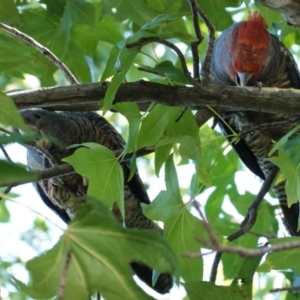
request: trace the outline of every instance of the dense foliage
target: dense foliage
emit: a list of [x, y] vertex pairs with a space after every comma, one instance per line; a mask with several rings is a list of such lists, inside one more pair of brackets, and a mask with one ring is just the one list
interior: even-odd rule
[[[201, 219], [202, 212], [221, 243], [226, 243], [226, 237], [239, 229], [240, 223], [259, 188], [258, 179], [244, 180], [246, 171], [222, 135], [208, 124], [199, 128], [194, 117], [195, 112], [189, 109], [182, 114], [183, 107], [169, 107], [159, 104], [151, 105], [146, 112], [139, 109], [132, 94], [132, 102], [113, 104], [114, 96], [121, 83], [137, 81], [141, 79], [172, 86], [189, 84], [177, 54], [168, 47], [158, 43], [151, 43], [129, 49], [125, 46], [144, 37], [157, 37], [177, 45], [184, 55], [188, 68], [192, 70], [193, 59], [190, 46], [196, 39], [188, 0], [1, 0], [0, 5], [0, 22], [18, 29], [49, 49], [68, 67], [80, 83], [85, 83], [110, 81], [105, 99], [101, 99], [101, 106], [105, 112], [112, 110], [108, 118], [118, 129], [127, 141], [126, 152], [131, 153], [146, 147], [153, 147], [154, 153], [141, 158], [132, 157], [132, 168], [136, 163], [141, 173], [146, 174], [144, 183], [155, 196], [151, 204], [144, 207], [145, 215], [163, 224], [165, 240], [153, 232], [133, 231], [122, 228], [114, 219], [109, 211], [113, 199], [101, 199], [81, 208], [76, 218], [62, 234], [58, 242], [40, 255], [28, 261], [21, 259], [18, 253], [12, 256], [0, 257], [0, 288], [9, 293], [8, 299], [48, 299], [57, 295], [64, 271], [68, 273], [62, 299], [88, 299], [88, 295], [100, 292], [105, 299], [154, 299], [133, 282], [128, 262], [134, 260], [141, 261], [160, 272], [172, 272], [178, 285], [186, 290], [186, 299], [264, 299], [276, 281], [269, 271], [276, 269], [281, 282], [280, 287], [292, 285], [300, 270], [298, 248], [269, 254], [260, 266], [261, 258], [244, 258], [236, 254], [224, 253], [218, 275], [217, 285], [207, 282], [212, 262], [212, 254], [191, 258], [183, 253], [196, 253], [205, 248], [201, 242], [210, 239]], [[14, 89], [29, 89], [37, 85], [41, 87], [61, 86], [69, 84], [63, 73], [44, 55], [18, 38], [0, 29], [0, 86], [3, 91]], [[294, 45], [300, 43], [298, 31], [286, 25], [280, 14], [248, 1], [231, 0], [217, 1], [198, 1], [217, 31], [222, 31], [235, 21], [245, 19], [252, 9], [260, 11], [266, 19], [271, 33], [280, 34], [280, 38], [298, 58], [300, 47]], [[257, 220], [250, 232], [231, 244], [253, 249], [267, 241], [275, 244], [284, 239], [277, 238], [285, 235], [275, 199], [268, 195], [268, 199], [260, 205]], [[12, 193], [4, 194], [5, 188], [17, 182], [34, 181], [37, 175], [26, 170], [26, 166], [11, 162], [3, 154], [0, 163], [0, 195], [4, 197], [0, 204], [0, 222], [9, 224], [11, 211], [7, 210], [7, 203], [17, 196]], [[3, 128], [16, 127], [28, 134], [21, 137], [4, 131], [0, 131], [0, 144], [21, 143], [28, 140], [30, 136], [11, 98], [0, 92], [0, 122]], [[88, 195], [97, 199], [97, 172], [89, 172], [86, 166], [100, 162], [86, 149], [65, 160], [74, 165], [75, 169], [88, 177], [91, 183]], [[26, 241], [30, 246], [41, 233], [49, 233], [49, 222], [37, 215]], [[293, 180], [297, 171], [297, 156], [290, 165], [284, 151], [279, 160]], [[204, 39], [198, 48], [200, 59], [204, 57], [207, 46], [208, 32], [203, 20], [199, 19], [201, 31]], [[12, 266], [24, 264], [29, 273], [28, 283], [20, 281]], [[116, 169], [116, 161], [109, 152], [112, 163], [104, 165], [101, 171], [108, 174]], [[26, 202], [30, 195], [24, 193], [18, 197], [18, 202]], [[66, 269], [65, 262], [70, 250], [73, 258]], [[107, 178], [109, 185], [117, 184], [113, 175]], [[195, 199], [200, 205], [200, 214], [192, 205]], [[159, 185], [151, 185], [153, 176], [158, 178]], [[279, 299], [292, 299], [284, 291]], [[296, 192], [299, 185], [298, 178], [291, 192]], [[299, 142], [294, 140], [293, 149], [297, 149]], [[259, 283], [253, 284], [254, 272]], [[170, 294], [170, 299], [177, 297], [175, 292]], [[103, 221], [100, 229], [98, 223], [99, 218]], [[26, 209], [22, 217], [26, 219]], [[114, 197], [119, 194], [116, 188]], [[288, 241], [294, 238], [284, 238]]]

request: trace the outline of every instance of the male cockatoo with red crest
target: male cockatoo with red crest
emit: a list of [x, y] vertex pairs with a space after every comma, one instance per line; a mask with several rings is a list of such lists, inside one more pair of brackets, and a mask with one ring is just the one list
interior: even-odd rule
[[[298, 67], [292, 55], [282, 43], [273, 35], [268, 32], [264, 18], [259, 13], [252, 13], [247, 21], [238, 23], [231, 26], [222, 33], [215, 43], [210, 73], [212, 83], [223, 85], [252, 86], [258, 84], [263, 87], [294, 88], [300, 88], [300, 79]], [[296, 125], [300, 120], [296, 115], [263, 113], [255, 111], [232, 112], [220, 111], [223, 120], [219, 120], [219, 124], [224, 134], [231, 141], [232, 129], [240, 135], [241, 139], [232, 145], [244, 163], [251, 171], [264, 180], [275, 166], [268, 158], [268, 154], [276, 141], [277, 141]], [[275, 185], [274, 190], [279, 199], [284, 218], [284, 223], [292, 235], [300, 235], [298, 230], [299, 204], [295, 203], [288, 208], [284, 180]], [[276, 97], [272, 101], [276, 101]]]

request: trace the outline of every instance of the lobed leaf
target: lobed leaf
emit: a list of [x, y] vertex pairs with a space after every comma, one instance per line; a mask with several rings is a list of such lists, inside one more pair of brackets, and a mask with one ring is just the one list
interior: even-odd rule
[[151, 230], [132, 230], [122, 228], [105, 205], [99, 202], [91, 202], [80, 207], [76, 216], [58, 242], [52, 249], [28, 262], [27, 267], [31, 279], [28, 285], [16, 280], [21, 289], [32, 297], [41, 298], [48, 298], [56, 295], [62, 275], [66, 258], [68, 251], [71, 255], [71, 261], [67, 270], [66, 284], [64, 294], [65, 299], [81, 300], [86, 299], [97, 290], [107, 299], [153, 299], [137, 286], [132, 277], [132, 273], [129, 262], [136, 261], [143, 263], [161, 272], [167, 272], [174, 273], [177, 268], [177, 264], [175, 256], [160, 234]]

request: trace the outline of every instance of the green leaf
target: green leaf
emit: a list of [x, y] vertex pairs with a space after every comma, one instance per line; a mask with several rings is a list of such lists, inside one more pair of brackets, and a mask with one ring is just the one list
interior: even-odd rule
[[163, 61], [155, 66], [154, 68], [147, 67], [145, 68], [151, 71], [156, 72], [157, 72], [174, 81], [178, 82], [182, 84], [188, 84], [189, 82], [181, 69], [175, 67], [171, 61]]
[[201, 9], [204, 10], [207, 16], [212, 23], [215, 27], [217, 31], [223, 31], [233, 23], [232, 21], [231, 14], [225, 9], [228, 7], [236, 7], [240, 6], [240, 1], [238, 0], [226, 0], [228, 1], [221, 0], [213, 1], [209, 0], [211, 1], [204, 1], [201, 5]]
[[143, 118], [141, 127], [138, 138], [138, 148], [141, 148], [155, 145], [160, 138], [161, 138], [165, 131], [167, 129], [171, 122], [175, 122], [176, 118], [180, 115], [181, 108], [172, 108], [168, 107], [159, 104], [154, 107], [148, 115], [144, 118]]
[[300, 124], [299, 124], [296, 126], [281, 138], [272, 148], [268, 154], [268, 156], [270, 156], [276, 151], [285, 146], [289, 138], [296, 132], [300, 129]]
[[[130, 48], [126, 48], [126, 45], [136, 41], [142, 37], [152, 35], [148, 30], [161, 25], [165, 23], [169, 20], [177, 19], [181, 14], [177, 14], [172, 16], [164, 16], [158, 17], [150, 22], [146, 24], [139, 30], [133, 34], [127, 39], [119, 43], [120, 50], [118, 56], [115, 61], [115, 74], [109, 85], [103, 101], [103, 108], [104, 112], [110, 109], [114, 99], [117, 91], [120, 85], [123, 81], [136, 56], [140, 51], [139, 47]], [[116, 56], [117, 49], [115, 47], [113, 53], [111, 56], [108, 64], [105, 70], [105, 74], [102, 75], [101, 82], [102, 82], [111, 75], [112, 69], [112, 63]], [[177, 71], [169, 66], [168, 70], [169, 74], [181, 81], [186, 82], [183, 75], [183, 77], [179, 75], [180, 70]], [[134, 4], [134, 10], [136, 10], [138, 6], [145, 6], [138, 0], [136, 0]], [[118, 2], [117, 6], [119, 11], [123, 5], [123, 1], [119, 2]], [[126, 11], [131, 4], [131, 0], [126, 1]], [[105, 0], [103, 5], [105, 8]], [[144, 10], [139, 11], [144, 13]], [[147, 12], [150, 11], [148, 7]]]
[[2, 92], [0, 90], [0, 104], [1, 102], [0, 109], [0, 123], [1, 123], [8, 126], [12, 126], [20, 129], [26, 133], [30, 134], [29, 130], [25, 124], [17, 109], [15, 103], [14, 105], [13, 99], [7, 96]]
[[[239, 275], [245, 263], [245, 258], [238, 255], [233, 254], [229, 253], [224, 253], [222, 256], [222, 260], [224, 275], [224, 279], [230, 279], [235, 278], [239, 281], [240, 278]], [[258, 237], [250, 235], [245, 235], [230, 244], [233, 246], [238, 246], [248, 248], [256, 248], [258, 243]], [[227, 219], [227, 224], [223, 225], [230, 228], [230, 233], [234, 232], [239, 229], [239, 223], [233, 230], [232, 221], [229, 219], [233, 217], [229, 214], [224, 214], [223, 218]], [[224, 243], [228, 243], [229, 242], [220, 235], [219, 239]]]
[[69, 250], [71, 254], [71, 260], [67, 272], [66, 284], [64, 294], [65, 299], [81, 300], [86, 299], [97, 290], [101, 291], [101, 295], [107, 299], [153, 299], [137, 286], [132, 277], [132, 271], [129, 264], [130, 261], [137, 261], [145, 264], [161, 272], [174, 273], [177, 268], [176, 258], [170, 248], [159, 233], [152, 230], [132, 230], [122, 228], [105, 205], [99, 202], [91, 202], [80, 207], [75, 218], [71, 223], [58, 243], [49, 251], [29, 261], [26, 266], [30, 274], [31, 279], [29, 284], [25, 285], [17, 280], [17, 284], [33, 298], [49, 298], [56, 295], [61, 279], [65, 261]]
[[24, 10], [22, 13], [22, 18], [24, 23], [21, 30], [32, 37], [42, 44], [48, 46], [49, 40], [52, 40], [54, 35], [57, 28], [57, 23], [53, 19], [48, 17], [44, 9], [38, 8], [34, 10]]
[[249, 257], [244, 259], [240, 269], [237, 275], [231, 284], [231, 289], [237, 293], [240, 293], [243, 297], [244, 298], [253, 299], [252, 291], [253, 279], [254, 274], [261, 260], [261, 256], [257, 256], [259, 257]]
[[185, 287], [190, 300], [210, 300], [212, 299], [217, 300], [221, 300], [225, 299], [230, 300], [234, 300], [249, 299], [251, 298], [244, 298], [242, 292], [238, 292], [231, 287], [225, 286], [218, 286], [212, 283], [208, 282], [189, 281], [184, 284]]
[[300, 198], [300, 184], [299, 171], [298, 167], [294, 165], [290, 158], [286, 155], [285, 151], [281, 148], [279, 149], [278, 150], [278, 157], [274, 157], [270, 158], [271, 161], [279, 167], [282, 171], [286, 179], [286, 183], [285, 183], [287, 198], [288, 206], [292, 205], [293, 203], [297, 203]]
[[11, 184], [14, 183], [34, 181], [37, 180], [38, 177], [36, 173], [27, 171], [25, 166], [18, 164], [9, 162], [4, 160], [0, 160], [0, 185], [2, 186], [6, 186]]
[[124, 215], [124, 181], [122, 168], [119, 163], [113, 152], [104, 146], [96, 143], [86, 143], [81, 145], [83, 145], [90, 148], [79, 148], [69, 157], [63, 159], [63, 161], [70, 163], [74, 167], [75, 171], [89, 180], [89, 184], [87, 194], [87, 196], [98, 199], [110, 207], [112, 207], [113, 203], [117, 202], [123, 217]]
[[[113, 45], [123, 40], [123, 29], [120, 23], [116, 22], [113, 18], [109, 17], [104, 17], [96, 23], [95, 28], [91, 29], [90, 25], [78, 24], [74, 24], [72, 28], [72, 37], [74, 41], [75, 41], [77, 45], [83, 52], [92, 57], [97, 53], [97, 45], [101, 43], [99, 47], [102, 52], [103, 48], [103, 42], [109, 43]], [[98, 53], [101, 55], [104, 53]]]
[[162, 166], [166, 161], [168, 157], [170, 154], [171, 150], [173, 147], [173, 143], [167, 143], [163, 145], [163, 140], [157, 144], [155, 148], [155, 172], [158, 178], [160, 170]]
[[177, 176], [173, 161], [172, 155], [170, 155], [166, 163], [165, 178], [167, 190], [165, 191], [161, 191], [151, 204], [145, 207], [144, 208], [144, 212], [150, 219], [159, 220], [164, 222], [164, 233], [165, 237], [177, 255], [181, 269], [181, 274], [185, 281], [196, 280], [202, 280], [203, 262], [201, 258], [197, 259], [185, 258], [182, 257], [182, 253], [187, 252], [199, 252], [199, 243], [195, 241], [195, 237], [199, 236], [203, 231], [200, 220], [191, 214], [187, 209], [186, 204], [183, 203], [180, 193]]
[[[118, 58], [119, 52], [120, 52], [120, 48], [116, 45], [111, 50], [109, 54], [108, 61], [107, 59], [106, 65], [101, 77], [100, 82], [101, 83], [102, 83], [110, 77], [114, 75], [115, 71], [115, 64]], [[116, 84], [115, 88], [117, 89], [118, 87]]]
[[[160, 153], [159, 158], [155, 157], [156, 171], [158, 175], [159, 169], [166, 158], [170, 149], [171, 149], [171, 145], [179, 143], [179, 153], [183, 159], [188, 160], [190, 159], [194, 161], [197, 170], [197, 174], [203, 172], [203, 167], [201, 164], [201, 144], [199, 136], [199, 129], [192, 113], [189, 108], [188, 110], [184, 112], [180, 119], [170, 123], [167, 129], [165, 134], [166, 138], [162, 138], [156, 145], [156, 153]], [[160, 152], [159, 150], [163, 145], [163, 148]], [[157, 159], [160, 159], [160, 162], [156, 162]], [[169, 144], [169, 147], [166, 146]], [[200, 177], [200, 175], [197, 176]]]
[[84, 54], [78, 46], [72, 41], [70, 41], [69, 46], [67, 50], [65, 59], [64, 61], [66, 64], [71, 70], [76, 78], [81, 82], [91, 82], [91, 77], [90, 70], [89, 68]]
[[114, 45], [119, 42], [123, 40], [123, 34], [122, 36], [123, 30], [121, 24], [118, 22], [113, 18], [106, 16], [105, 16], [97, 23], [96, 30], [98, 34], [98, 39], [104, 41], [105, 41]]
[[[138, 47], [127, 49], [126, 46], [125, 42], [121, 42], [123, 43], [120, 43], [120, 48], [121, 48], [116, 61], [115, 62], [115, 68], [116, 72], [113, 78], [110, 83], [106, 92], [105, 97], [103, 101], [103, 108], [104, 112], [105, 112], [110, 109], [116, 94], [119, 87], [123, 81], [130, 67], [132, 66], [134, 59], [139, 52], [139, 48]], [[103, 81], [103, 79], [100, 80]], [[115, 56], [115, 51], [114, 54]]]
[[295, 166], [298, 166], [300, 162], [300, 136], [296, 136], [288, 140], [284, 147], [284, 149], [286, 153], [292, 161]]
[[29, 54], [29, 47], [27, 46], [22, 42], [13, 37], [2, 35], [0, 35], [0, 70], [1, 72], [5, 72], [10, 71], [21, 65], [25, 63], [29, 60], [30, 55]]
[[145, 24], [141, 27], [141, 30], [149, 31], [153, 29], [158, 27], [160, 28], [165, 26], [168, 25], [169, 22], [179, 19], [180, 19], [186, 14], [181, 12], [182, 13], [166, 14], [161, 14], [157, 16], [150, 21]]
[[[5, 204], [7, 203], [2, 199], [2, 201], [0, 203], [0, 222], [5, 223], [9, 222], [10, 218], [10, 214]], [[1, 196], [1, 192], [0, 190], [0, 194]]]
[[7, 0], [1, 0], [0, 3], [0, 22], [5, 23], [5, 24], [15, 26], [20, 24], [21, 22], [19, 14], [16, 6], [14, 2], [15, 1]]
[[[262, 272], [270, 272], [274, 270], [274, 269], [279, 270], [288, 269], [293, 268], [296, 272], [296, 273], [300, 274], [300, 261], [299, 263], [300, 248], [295, 248], [297, 249], [292, 249], [284, 250], [268, 253], [265, 260], [261, 266], [259, 267], [257, 271]], [[269, 242], [272, 245], [276, 245], [282, 243], [286, 243], [295, 241], [299, 241], [299, 238], [295, 237], [287, 237], [285, 238], [270, 239]]]
[[47, 8], [47, 12], [49, 16], [54, 15], [62, 16], [66, 2], [65, 0], [55, 0], [57, 1], [49, 0], [40, 0], [41, 3], [45, 3]]
[[128, 121], [129, 125], [129, 134], [128, 139], [124, 153], [132, 152], [137, 150], [137, 139], [141, 121], [141, 114], [139, 109], [136, 103], [119, 103], [113, 106], [118, 112], [125, 116]]
[[121, 22], [128, 19], [142, 27], [147, 21], [154, 19], [158, 13], [155, 9], [150, 9], [145, 3], [144, 1], [140, 0], [103, 0], [102, 2], [103, 8], [103, 12], [107, 14], [112, 14], [112, 8], [118, 8], [114, 13], [114, 17]]
[[31, 141], [34, 137], [34, 135], [22, 135], [15, 133], [13, 133], [9, 135], [4, 135], [0, 134], [0, 144], [4, 145], [7, 144], [17, 142], [21, 143], [25, 143]]
[[91, 26], [89, 27], [94, 27], [96, 19], [95, 10], [92, 4], [82, 0], [69, 0], [66, 5], [65, 8], [63, 16], [61, 20], [61, 27], [62, 29], [67, 30], [75, 23], [87, 25]]

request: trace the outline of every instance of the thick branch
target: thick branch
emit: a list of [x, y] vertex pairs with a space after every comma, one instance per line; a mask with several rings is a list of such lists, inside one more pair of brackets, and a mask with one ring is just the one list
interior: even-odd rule
[[288, 23], [288, 24], [300, 27], [300, 3], [299, 1], [291, 0], [256, 0], [256, 2], [260, 3], [265, 6], [277, 11], [282, 14]]
[[[135, 102], [139, 104], [142, 109], [146, 109], [151, 102], [159, 103], [171, 106], [189, 106], [195, 109], [199, 109], [204, 106], [209, 105], [213, 107], [220, 107], [235, 111], [240, 110], [249, 110], [276, 113], [280, 112], [293, 114], [300, 113], [300, 90], [271, 88], [262, 88], [262, 90], [252, 87], [242, 88], [238, 87], [209, 85], [205, 86], [197, 85], [196, 87], [174, 86], [161, 85], [161, 84], [143, 81], [127, 83], [122, 83], [116, 94], [115, 103], [120, 102]], [[50, 108], [57, 110], [96, 110], [100, 109], [99, 99], [103, 99], [109, 83], [102, 84], [94, 83], [63, 87], [56, 87], [27, 91], [20, 91], [8, 93], [14, 100], [19, 109], [38, 107]]]

